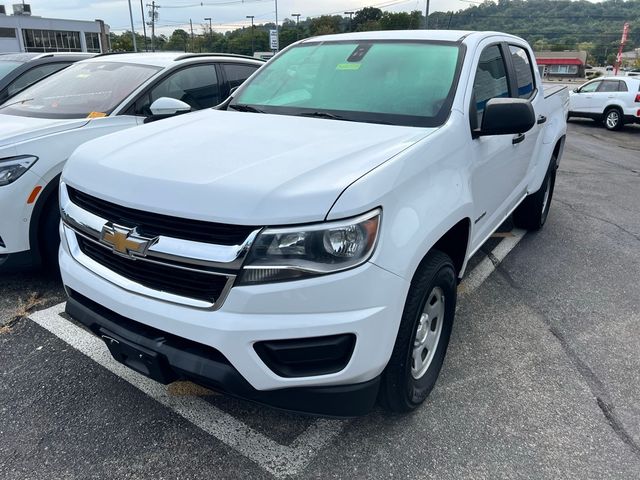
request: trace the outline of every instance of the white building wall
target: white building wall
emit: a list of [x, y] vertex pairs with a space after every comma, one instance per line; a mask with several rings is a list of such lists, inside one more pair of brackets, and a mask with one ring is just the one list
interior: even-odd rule
[[[84, 52], [87, 48], [85, 38], [85, 33], [101, 33], [100, 21], [86, 21], [46, 18], [34, 16], [16, 15], [0, 15], [0, 28], [17, 28], [17, 37], [14, 39], [0, 37], [0, 52], [12, 52], [25, 51], [22, 29], [78, 32], [80, 36], [80, 44]], [[109, 27], [105, 24], [106, 35], [108, 35], [109, 31]], [[105, 51], [104, 45], [102, 50]]]

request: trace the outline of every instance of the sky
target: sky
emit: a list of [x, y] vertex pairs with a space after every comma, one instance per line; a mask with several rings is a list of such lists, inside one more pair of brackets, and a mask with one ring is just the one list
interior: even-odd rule
[[[255, 15], [255, 23], [275, 22], [275, 0], [157, 0], [159, 17], [157, 24], [159, 33], [169, 34], [176, 28], [189, 29], [189, 19], [192, 19], [195, 33], [202, 33], [209, 22], [203, 19], [211, 16], [214, 30], [221, 32], [251, 24], [246, 15]], [[130, 28], [128, 0], [26, 0], [31, 6], [33, 15], [45, 17], [85, 20], [101, 19], [110, 25], [112, 31], [119, 32]], [[341, 14], [346, 11], [354, 11], [367, 6], [373, 6], [390, 11], [401, 11], [424, 10], [427, 0], [277, 0], [279, 22], [286, 18], [292, 18], [291, 13], [300, 13], [302, 19], [325, 14]], [[470, 0], [430, 0], [430, 11], [460, 10], [481, 2]], [[142, 33], [141, 0], [131, 0], [135, 30]], [[9, 12], [10, 5], [20, 0], [0, 0], [0, 4], [5, 4]], [[151, 0], [143, 0], [146, 20]]]

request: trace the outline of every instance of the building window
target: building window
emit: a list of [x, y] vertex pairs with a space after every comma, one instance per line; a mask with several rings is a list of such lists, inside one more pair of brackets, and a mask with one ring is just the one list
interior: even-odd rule
[[80, 33], [71, 31], [35, 30], [37, 29], [24, 29], [23, 32], [25, 51], [30, 52], [81, 52]]
[[85, 33], [85, 38], [86, 42], [87, 52], [101, 53], [100, 43], [99, 38], [99, 33]]
[[578, 73], [578, 65], [549, 65], [548, 70], [549, 74], [574, 74], [574, 75]]
[[15, 28], [0, 28], [0, 38], [15, 38], [16, 36], [16, 32]]

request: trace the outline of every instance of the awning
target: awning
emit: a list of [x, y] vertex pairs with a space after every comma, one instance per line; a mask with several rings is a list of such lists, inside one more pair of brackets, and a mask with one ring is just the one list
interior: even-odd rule
[[558, 58], [550, 59], [540, 58], [536, 58], [537, 63], [540, 65], [583, 65], [582, 60], [575, 58]]

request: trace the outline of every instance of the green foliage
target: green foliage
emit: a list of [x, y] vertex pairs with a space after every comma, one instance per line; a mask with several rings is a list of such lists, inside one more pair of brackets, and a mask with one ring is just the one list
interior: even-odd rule
[[[588, 62], [592, 64], [611, 64], [615, 59], [624, 22], [629, 21], [631, 28], [626, 51], [640, 46], [640, 0], [605, 0], [596, 4], [585, 0], [486, 0], [481, 4], [455, 12], [434, 12], [429, 17], [429, 28], [436, 29], [476, 30], [502, 31], [523, 37], [537, 50], [583, 50], [588, 52]], [[213, 51], [237, 53], [251, 55], [253, 51], [269, 51], [268, 30], [276, 26], [272, 23], [249, 27], [244, 27], [224, 34], [208, 31], [208, 25], [203, 26], [193, 39], [184, 30], [178, 29], [168, 38], [161, 36], [156, 37], [156, 48], [162, 50], [206, 52]], [[424, 16], [420, 11], [406, 12], [386, 12], [374, 7], [367, 7], [356, 12], [351, 23], [351, 30], [358, 31], [408, 29], [418, 29], [424, 27]], [[350, 30], [349, 18], [338, 15], [325, 15], [300, 21], [298, 26], [294, 20], [285, 19], [280, 28], [280, 47], [283, 48], [301, 38], [346, 32]], [[126, 32], [120, 35], [111, 34], [112, 50], [117, 51], [132, 51], [131, 32]], [[144, 41], [141, 35], [136, 35], [138, 48], [143, 49]]]

